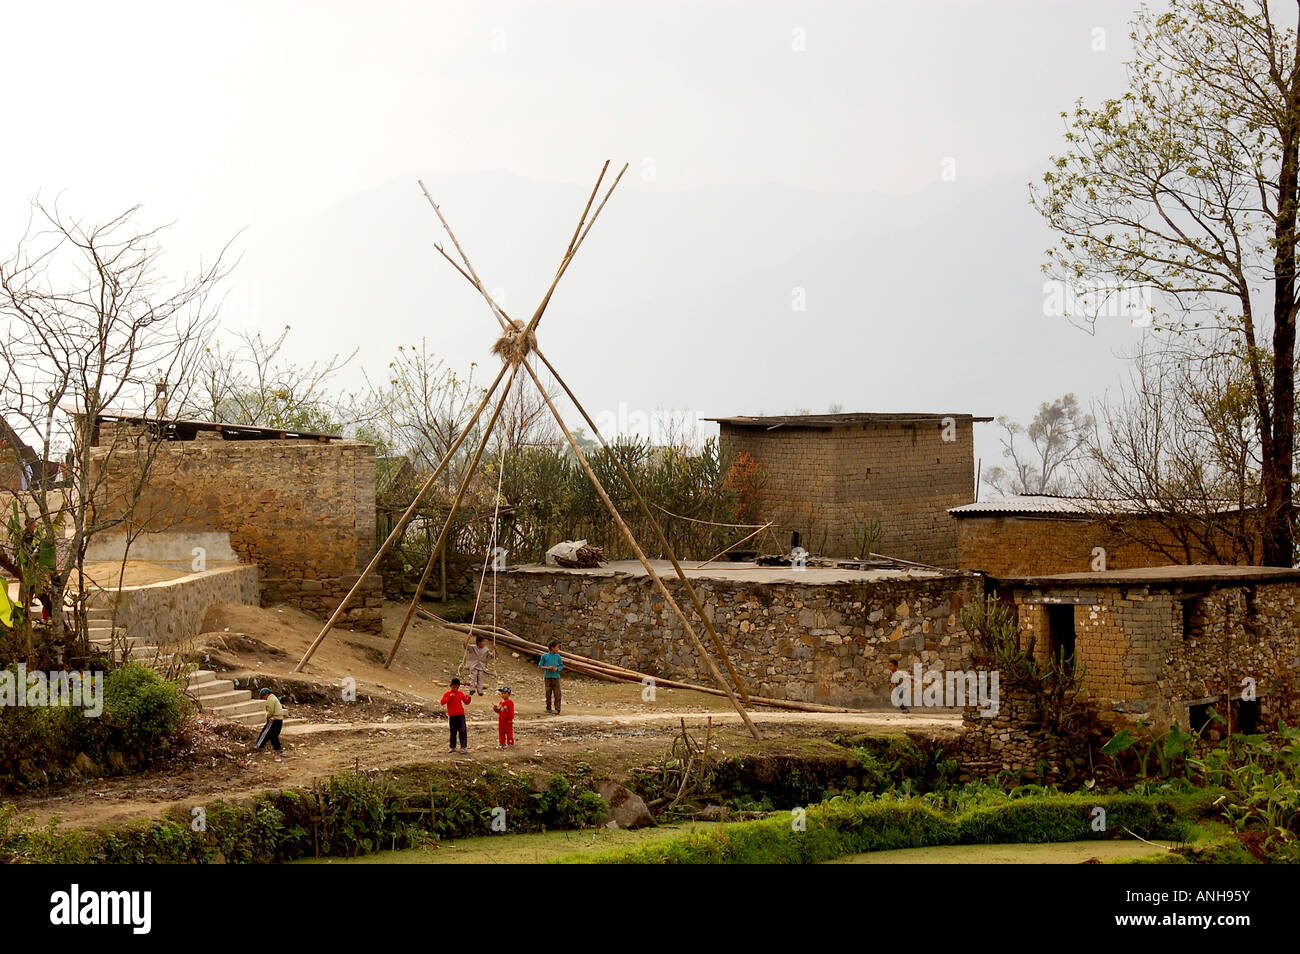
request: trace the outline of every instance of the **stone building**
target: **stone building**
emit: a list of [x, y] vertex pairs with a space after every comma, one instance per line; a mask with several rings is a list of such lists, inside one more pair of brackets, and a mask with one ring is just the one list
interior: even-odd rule
[[1300, 718], [1300, 569], [1200, 565], [1141, 568], [1104, 572], [1031, 576], [997, 581], [1002, 598], [1015, 606], [1026, 647], [1032, 641], [1035, 655], [1044, 661], [1051, 652], [1074, 656], [1083, 671], [1082, 684], [1104, 720], [1119, 723], [1149, 720], [1159, 728], [1176, 722], [1183, 728], [1204, 726], [1210, 706], [1225, 717], [1231, 709], [1234, 731], [1246, 731], [1284, 719], [1292, 725]]
[[[983, 595], [983, 582], [976, 574], [920, 569], [855, 570], [809, 567], [802, 570], [723, 564], [686, 571], [747, 690], [753, 695], [847, 706], [890, 706], [889, 661], [895, 658], [903, 671], [967, 669], [970, 642], [960, 623], [961, 607]], [[511, 631], [537, 642], [560, 639], [565, 650], [665, 678], [712, 685], [712, 679], [687, 636], [639, 563], [621, 560], [597, 569], [571, 569], [539, 565], [516, 566], [496, 576], [498, 616]], [[694, 619], [688, 597], [667, 562], [656, 568], [676, 601]], [[696, 633], [709, 645], [703, 626], [695, 624]], [[484, 589], [483, 601], [492, 600], [491, 590]]]
[[947, 512], [974, 498], [973, 423], [992, 420], [967, 414], [856, 413], [798, 416], [713, 418], [720, 426], [720, 450], [725, 460], [734, 460], [741, 454], [750, 454], [766, 480], [760, 494], [763, 518], [774, 520], [782, 534], [799, 531], [802, 547], [817, 555], [863, 557], [864, 541], [887, 556], [939, 566], [957, 566], [957, 529]]
[[957, 546], [956, 567], [979, 571], [998, 577], [1083, 572], [1101, 568], [1116, 570], [1177, 564], [1222, 563], [1234, 550], [1227, 535], [1239, 513], [1226, 507], [1219, 519], [1223, 530], [1198, 520], [1178, 539], [1145, 509], [1123, 501], [1104, 501], [1052, 495], [1022, 495], [965, 504], [948, 510], [955, 527]]
[[[105, 415], [96, 424], [92, 479], [96, 505], [106, 517], [132, 510], [132, 525], [152, 533], [226, 532], [239, 561], [258, 565], [264, 604], [287, 603], [320, 616], [332, 612], [376, 550], [375, 457], [373, 446], [330, 435], [179, 420], [160, 421]], [[344, 626], [370, 632], [382, 631], [382, 579], [373, 573], [343, 620]]]

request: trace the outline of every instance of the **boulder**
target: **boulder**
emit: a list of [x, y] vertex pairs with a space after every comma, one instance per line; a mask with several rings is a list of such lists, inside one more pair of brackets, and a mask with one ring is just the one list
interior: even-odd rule
[[605, 803], [611, 820], [620, 828], [630, 829], [655, 825], [655, 821], [644, 801], [637, 795], [625, 786], [614, 782], [606, 782], [599, 787], [598, 791], [600, 796]]

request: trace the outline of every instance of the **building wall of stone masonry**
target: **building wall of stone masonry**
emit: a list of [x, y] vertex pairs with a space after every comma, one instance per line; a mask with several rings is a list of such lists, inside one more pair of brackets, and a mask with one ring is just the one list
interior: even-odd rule
[[[135, 511], [135, 522], [150, 531], [227, 531], [239, 561], [258, 565], [263, 605], [286, 603], [322, 617], [332, 613], [376, 550], [374, 447], [345, 441], [197, 439], [162, 443], [158, 447]], [[128, 440], [111, 439], [95, 453], [95, 471], [106, 475], [95, 492], [97, 504], [106, 515], [125, 512], [139, 476], [142, 451]], [[382, 632], [382, 579], [373, 573], [341, 622], [344, 627], [371, 632]]]
[[973, 432], [971, 419], [956, 418], [949, 441], [940, 422], [853, 425], [828, 429], [785, 427], [771, 431], [720, 424], [720, 450], [725, 460], [748, 452], [767, 477], [761, 500], [764, 518], [775, 520], [783, 545], [792, 530], [801, 532], [803, 546], [812, 553], [846, 557], [864, 556], [858, 539], [871, 520], [879, 520], [882, 533], [877, 552], [933, 566], [957, 566], [957, 528], [946, 510], [972, 502], [974, 482]]
[[[1035, 650], [1040, 656], [1050, 650], [1044, 606], [1050, 601], [1075, 600], [1076, 656], [1084, 671], [1082, 684], [1104, 720], [1117, 724], [1148, 720], [1159, 729], [1175, 722], [1187, 729], [1192, 705], [1213, 702], [1222, 715], [1226, 700], [1240, 701], [1245, 677], [1253, 680], [1262, 724], [1271, 725], [1281, 718], [1293, 724], [1300, 715], [1300, 584], [1280, 582], [1247, 586], [1218, 584], [1202, 591], [1171, 587], [1098, 587], [1091, 589], [1016, 592], [1023, 634], [1035, 634]], [[1188, 628], [1184, 626], [1183, 600], [1196, 600]]]
[[[983, 593], [979, 578], [955, 574], [922, 579], [902, 577], [866, 583], [795, 584], [706, 579], [692, 581], [747, 690], [754, 695], [846, 706], [886, 706], [890, 704], [889, 660], [895, 658], [906, 672], [919, 662], [924, 670], [968, 669], [969, 639], [958, 620], [961, 607]], [[598, 575], [531, 566], [498, 574], [499, 617], [512, 632], [540, 643], [558, 637], [564, 649], [663, 678], [714, 684], [677, 618], [646, 577], [623, 573]], [[669, 591], [686, 613], [701, 640], [709, 645], [707, 631], [698, 623], [683, 586], [676, 579], [664, 579]]]

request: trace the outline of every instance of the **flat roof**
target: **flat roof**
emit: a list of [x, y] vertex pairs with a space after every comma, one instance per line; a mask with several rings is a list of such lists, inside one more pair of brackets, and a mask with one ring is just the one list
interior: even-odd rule
[[742, 416], [708, 418], [703, 420], [740, 427], [771, 429], [794, 427], [826, 429], [851, 426], [934, 423], [940, 424], [949, 418], [957, 421], [986, 422], [992, 421], [993, 417], [977, 416], [966, 413], [864, 413], [866, 412], [810, 415]]
[[998, 578], [998, 582], [1024, 588], [1079, 589], [1100, 586], [1202, 582], [1248, 583], [1253, 582], [1280, 582], [1300, 580], [1300, 569], [1279, 567], [1193, 564], [1189, 565], [1169, 565], [1098, 572], [1087, 571], [1048, 575]]
[[122, 422], [160, 428], [165, 438], [173, 440], [191, 440], [198, 431], [208, 431], [220, 433], [226, 440], [313, 440], [325, 442], [345, 439], [341, 435], [329, 434], [292, 429], [276, 428], [182, 419], [162, 419], [139, 415], [105, 414], [97, 415], [96, 424]]
[[[783, 567], [763, 566], [753, 563], [714, 562], [701, 569], [698, 561], [680, 561], [688, 579], [780, 584], [826, 585], [848, 583], [866, 583], [882, 581], [921, 580], [977, 576], [969, 571], [911, 568], [884, 568], [865, 570], [830, 567], [809, 567], [799, 570]], [[649, 579], [649, 575], [638, 560], [610, 561], [600, 568], [570, 568], [540, 564], [526, 564], [510, 567], [507, 572], [583, 576], [603, 578], [613, 577]], [[676, 579], [676, 573], [668, 560], [650, 560], [656, 572], [664, 580]]]

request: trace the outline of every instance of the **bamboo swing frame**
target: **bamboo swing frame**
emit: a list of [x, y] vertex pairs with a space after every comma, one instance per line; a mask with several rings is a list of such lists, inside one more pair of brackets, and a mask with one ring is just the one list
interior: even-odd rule
[[620, 478], [631, 493], [663, 553], [667, 556], [712, 644], [723, 661], [727, 676], [720, 671], [686, 614], [651, 563], [578, 444], [529, 359], [541, 361], [603, 446], [607, 446], [590, 415], [537, 345], [536, 330], [558, 284], [629, 166], [625, 164], [592, 212], [592, 208], [610, 165], [605, 161], [552, 282], [526, 325], [513, 320], [486, 290], [442, 212], [421, 180], [419, 185], [460, 258], [459, 263], [437, 242], [434, 249], [483, 297], [503, 332], [492, 351], [503, 359], [501, 368], [465, 427], [322, 628], [293, 671], [301, 672], [390, 548], [400, 539], [423, 500], [453, 459], [505, 380], [490, 418], [475, 449], [412, 598], [385, 664], [390, 668], [419, 604], [440, 549], [445, 543], [457, 513], [521, 367], [532, 381], [623, 538], [650, 577], [654, 588], [674, 614], [712, 678], [729, 699], [754, 739], [761, 737], [746, 708], [751, 701], [723, 643], [656, 518], [620, 458], [613, 457]]

